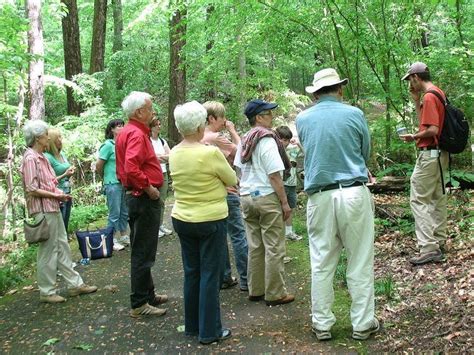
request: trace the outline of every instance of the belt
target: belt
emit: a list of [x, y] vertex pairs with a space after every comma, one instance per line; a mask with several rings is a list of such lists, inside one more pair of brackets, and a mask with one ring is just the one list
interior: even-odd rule
[[417, 149], [421, 151], [435, 150], [436, 149], [437, 151], [438, 147], [436, 146], [429, 146], [425, 147], [421, 147]]
[[357, 181], [350, 185], [342, 185], [339, 183], [330, 184], [323, 187], [318, 190], [320, 192], [336, 189], [341, 188], [346, 188], [360, 186], [364, 185], [364, 183], [359, 181]]

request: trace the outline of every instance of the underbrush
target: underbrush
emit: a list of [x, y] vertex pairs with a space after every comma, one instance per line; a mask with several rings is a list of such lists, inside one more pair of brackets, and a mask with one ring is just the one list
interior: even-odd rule
[[[25, 283], [35, 274], [36, 264], [36, 257], [37, 245], [29, 245], [24, 242], [5, 242], [0, 250], [0, 295], [4, 294], [9, 290]], [[99, 205], [77, 206], [73, 207], [69, 224], [69, 232], [73, 232], [77, 230], [86, 229], [96, 221], [104, 218], [107, 214], [107, 207], [104, 203]], [[19, 240], [24, 241], [23, 235], [19, 235]]]

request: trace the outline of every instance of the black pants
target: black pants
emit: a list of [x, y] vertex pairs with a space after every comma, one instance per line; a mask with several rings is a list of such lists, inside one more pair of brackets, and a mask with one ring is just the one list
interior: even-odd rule
[[154, 264], [157, 250], [158, 237], [160, 222], [160, 200], [153, 200], [149, 199], [148, 195], [144, 194], [138, 197], [128, 195], [126, 196], [129, 213], [131, 257], [131, 308], [137, 308], [148, 302], [153, 301], [155, 296], [154, 289], [155, 289], [151, 273], [151, 269]]

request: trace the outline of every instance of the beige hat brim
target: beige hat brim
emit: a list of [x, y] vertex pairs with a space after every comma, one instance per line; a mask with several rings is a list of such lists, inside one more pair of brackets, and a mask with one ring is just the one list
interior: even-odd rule
[[305, 88], [306, 92], [311, 94], [321, 89], [321, 88], [336, 85], [338, 84], [347, 85], [348, 81], [348, 77], [344, 79], [339, 81], [334, 81], [330, 80], [324, 81], [322, 80], [319, 85], [313, 86], [308, 86]]

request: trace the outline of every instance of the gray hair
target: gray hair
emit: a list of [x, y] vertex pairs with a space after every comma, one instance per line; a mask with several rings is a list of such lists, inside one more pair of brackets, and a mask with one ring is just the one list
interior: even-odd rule
[[148, 100], [152, 101], [152, 97], [150, 94], [143, 92], [133, 91], [123, 100], [121, 105], [124, 112], [129, 119], [133, 114], [134, 114], [136, 110], [141, 108], [146, 105], [146, 100]]
[[196, 101], [192, 101], [186, 103], [182, 105], [177, 105], [174, 111], [175, 124], [179, 132], [184, 136], [196, 133], [199, 127], [204, 127], [206, 120], [207, 116], [207, 112], [203, 105], [202, 105]]
[[31, 148], [34, 144], [36, 138], [47, 133], [48, 129], [48, 124], [42, 120], [36, 119], [35, 120], [31, 120], [27, 121], [23, 128], [25, 139], [26, 145]]

